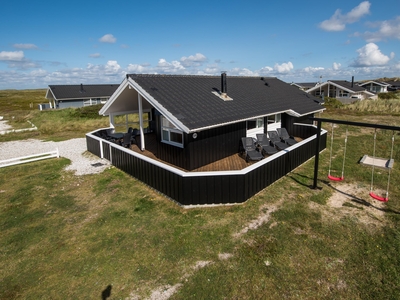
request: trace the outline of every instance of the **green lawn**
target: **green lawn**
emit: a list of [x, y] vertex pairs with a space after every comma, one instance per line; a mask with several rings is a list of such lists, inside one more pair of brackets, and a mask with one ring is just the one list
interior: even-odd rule
[[[391, 174], [390, 201], [385, 204], [372, 200], [368, 195], [371, 176], [371, 168], [357, 164], [360, 156], [372, 153], [372, 130], [350, 127], [346, 158], [345, 181], [338, 183], [328, 182], [329, 146], [320, 156], [319, 189], [311, 190], [314, 160], [310, 160], [242, 205], [184, 209], [121, 171], [113, 167], [97, 175], [76, 176], [62, 169], [70, 162], [62, 158], [0, 169], [0, 299], [101, 299], [102, 292], [111, 284], [111, 299], [145, 299], [158, 293], [170, 293], [172, 299], [398, 299], [400, 295], [400, 190], [399, 185], [400, 135], [396, 133], [395, 166]], [[400, 126], [400, 121], [397, 116], [360, 113], [339, 109], [331, 109], [320, 117], [347, 119], [354, 121], [377, 122]], [[341, 171], [345, 126], [335, 128], [333, 171]], [[389, 156], [391, 132], [378, 132], [377, 154], [385, 158]], [[79, 127], [88, 118], [76, 118], [64, 112], [51, 112], [62, 122], [63, 118]], [[388, 173], [384, 170], [377, 170], [376, 189], [385, 188]], [[50, 139], [55, 138], [56, 134], [39, 131], [38, 134]], [[32, 113], [37, 120], [44, 120], [45, 114]], [[21, 139], [21, 133], [1, 140]], [[324, 128], [331, 130], [327, 123]]]

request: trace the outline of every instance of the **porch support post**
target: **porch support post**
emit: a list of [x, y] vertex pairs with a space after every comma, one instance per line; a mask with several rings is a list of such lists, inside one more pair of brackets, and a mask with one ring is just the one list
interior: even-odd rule
[[327, 92], [328, 96], [329, 98], [330, 96], [330, 92], [329, 94], [330, 90], [330, 85], [328, 81], [328, 94]]
[[144, 137], [143, 122], [143, 112], [142, 101], [142, 97], [139, 93], [138, 96], [138, 102], [139, 114], [140, 132], [141, 146], [141, 150], [144, 151], [145, 149], [145, 141]]
[[114, 121], [114, 116], [115, 115], [111, 114], [109, 116], [110, 127], [115, 128]]
[[318, 176], [319, 158], [320, 146], [321, 126], [321, 121], [317, 121], [317, 127], [316, 146], [315, 158], [314, 173], [314, 177], [312, 189], [316, 189], [318, 188], [317, 184]]

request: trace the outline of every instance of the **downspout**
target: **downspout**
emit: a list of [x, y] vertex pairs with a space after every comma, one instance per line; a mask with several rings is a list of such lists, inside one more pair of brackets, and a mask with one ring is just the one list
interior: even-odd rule
[[143, 122], [143, 114], [142, 101], [142, 97], [140, 93], [138, 93], [138, 99], [139, 115], [140, 131], [141, 149], [143, 152], [145, 149], [145, 141], [144, 137]]

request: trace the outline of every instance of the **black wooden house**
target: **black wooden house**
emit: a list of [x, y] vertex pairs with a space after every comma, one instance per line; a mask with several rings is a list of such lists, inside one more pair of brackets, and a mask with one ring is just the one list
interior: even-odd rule
[[[88, 151], [108, 159], [115, 165], [175, 200], [184, 205], [230, 203], [241, 203], [313, 156], [315, 147], [316, 128], [308, 118], [324, 110], [318, 99], [276, 78], [266, 77], [244, 77], [228, 76], [224, 73], [220, 76], [149, 75], [131, 74], [127, 76], [99, 113], [110, 117], [110, 127], [114, 127], [116, 116], [138, 112], [138, 144], [142, 151], [146, 151], [146, 136], [151, 134], [156, 139], [152, 149], [156, 154], [157, 161], [101, 139], [93, 132], [87, 135]], [[264, 133], [284, 126], [290, 134], [302, 139], [300, 143], [257, 163], [240, 170], [223, 170], [212, 172], [191, 172], [202, 167], [233, 155], [238, 155], [241, 138], [248, 136], [254, 137], [258, 133]], [[326, 147], [324, 134], [320, 148]]]

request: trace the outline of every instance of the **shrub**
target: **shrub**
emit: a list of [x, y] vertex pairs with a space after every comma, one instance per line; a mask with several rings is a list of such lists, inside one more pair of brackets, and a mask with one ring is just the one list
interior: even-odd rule
[[95, 119], [99, 119], [103, 117], [98, 113], [102, 106], [102, 104], [97, 104], [99, 105], [95, 105], [89, 106], [76, 108], [71, 111], [71, 117], [76, 118]]
[[397, 99], [399, 94], [400, 93], [394, 92], [388, 92], [386, 93], [379, 93], [378, 95], [378, 99], [383, 100]]
[[325, 104], [325, 106], [328, 107], [336, 108], [340, 108], [344, 106], [344, 104], [335, 98], [330, 97], [326, 97], [324, 98]]

